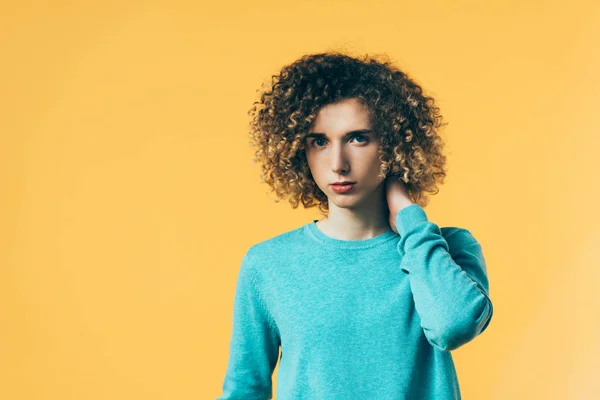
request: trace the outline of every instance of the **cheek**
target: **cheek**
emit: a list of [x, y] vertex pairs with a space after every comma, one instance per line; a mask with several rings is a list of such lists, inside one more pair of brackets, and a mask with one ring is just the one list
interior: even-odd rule
[[316, 160], [309, 158], [307, 158], [307, 162], [308, 168], [315, 182], [319, 183], [321, 178], [322, 173], [321, 172], [322, 167], [320, 165]]
[[380, 168], [382, 164], [382, 163], [379, 159], [378, 154], [372, 154], [370, 157], [369, 169], [372, 171], [373, 170], [377, 170], [378, 172]]
[[368, 171], [369, 177], [374, 181], [372, 182], [377, 183], [383, 180], [383, 178], [379, 178], [378, 176], [381, 170], [381, 165], [382, 165], [381, 161], [377, 159], [372, 162], [369, 167], [369, 173]]

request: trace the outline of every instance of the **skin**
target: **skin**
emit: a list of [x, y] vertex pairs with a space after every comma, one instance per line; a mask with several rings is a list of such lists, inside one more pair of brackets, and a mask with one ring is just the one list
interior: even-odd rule
[[[305, 153], [312, 176], [318, 186], [328, 197], [329, 215], [316, 223], [321, 231], [331, 237], [344, 240], [362, 240], [377, 236], [392, 228], [396, 233], [395, 216], [400, 210], [413, 203], [410, 198], [402, 181], [395, 177], [384, 179], [378, 177], [381, 164], [378, 153], [381, 142], [376, 132], [364, 132], [346, 136], [349, 132], [372, 129], [368, 109], [354, 98], [323, 106], [307, 133]], [[330, 183], [346, 180], [356, 182], [354, 187], [349, 193], [337, 193], [332, 190]], [[323, 136], [311, 137], [320, 132]]]
[[414, 203], [411, 199], [403, 182], [395, 177], [393, 178], [389, 178], [385, 180], [386, 192], [386, 197], [389, 209], [390, 209], [389, 220], [390, 227], [396, 232], [398, 232], [396, 227], [395, 218], [398, 212], [404, 208]]

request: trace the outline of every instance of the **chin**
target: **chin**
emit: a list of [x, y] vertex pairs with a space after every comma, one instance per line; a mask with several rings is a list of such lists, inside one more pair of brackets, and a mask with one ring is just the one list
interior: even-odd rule
[[351, 206], [355, 206], [363, 200], [358, 193], [348, 194], [340, 194], [334, 193], [328, 197], [328, 202], [333, 203], [340, 208], [347, 208]]

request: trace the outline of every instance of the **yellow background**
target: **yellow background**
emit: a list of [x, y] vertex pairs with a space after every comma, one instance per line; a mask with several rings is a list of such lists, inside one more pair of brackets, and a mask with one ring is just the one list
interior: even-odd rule
[[287, 202], [274, 203], [253, 164], [247, 141], [247, 114], [260, 83], [303, 54], [335, 48], [360, 53], [386, 53], [437, 99], [448, 125], [442, 132], [448, 143], [449, 177], [426, 209], [429, 219], [440, 226], [463, 226], [483, 244], [495, 313], [487, 332], [453, 353], [464, 399], [591, 399], [600, 397], [599, 247], [598, 147], [600, 92], [600, 6], [595, 1], [392, 1], [197, 2], [116, 1], [5, 2], [0, 7], [0, 188], [0, 399], [211, 399], [219, 396], [227, 362], [235, 281], [242, 257], [249, 246], [318, 218], [317, 210], [292, 210]]

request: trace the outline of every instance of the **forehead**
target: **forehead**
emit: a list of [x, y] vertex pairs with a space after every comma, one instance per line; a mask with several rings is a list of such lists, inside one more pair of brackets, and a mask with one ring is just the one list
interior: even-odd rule
[[366, 128], [370, 127], [369, 109], [357, 99], [348, 99], [339, 102], [326, 105], [321, 108], [311, 127], [310, 131], [323, 132], [338, 132], [342, 133], [350, 128]]

